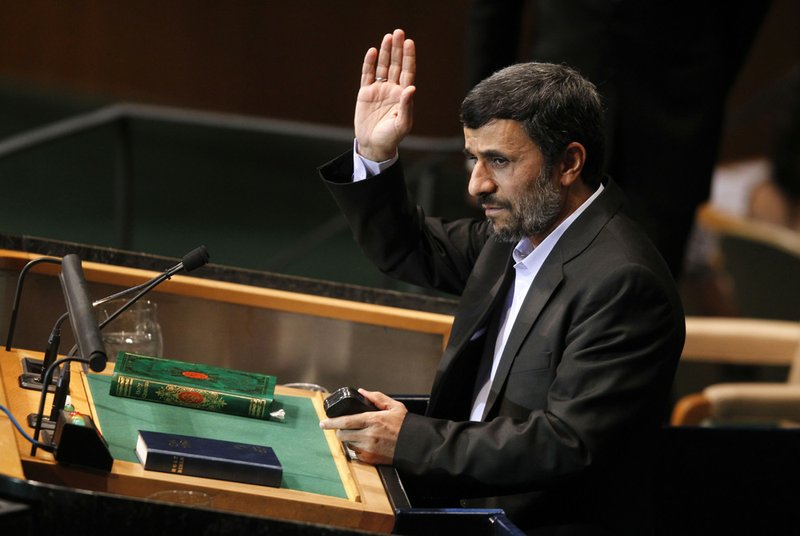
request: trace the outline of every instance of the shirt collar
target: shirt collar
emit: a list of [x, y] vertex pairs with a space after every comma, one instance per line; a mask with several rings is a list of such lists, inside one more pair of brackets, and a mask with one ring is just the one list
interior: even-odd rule
[[525, 237], [518, 242], [512, 253], [513, 260], [517, 263], [524, 262], [529, 259], [530, 254], [537, 249], [537, 256], [544, 255], [548, 255], [560, 238], [577, 218], [591, 205], [604, 189], [602, 182], [595, 192], [571, 214], [540, 243], [538, 247], [533, 245], [529, 238]]

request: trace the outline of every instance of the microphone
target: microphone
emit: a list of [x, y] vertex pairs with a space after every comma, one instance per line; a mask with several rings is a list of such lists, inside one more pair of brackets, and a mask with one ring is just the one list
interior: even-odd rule
[[137, 292], [152, 285], [153, 287], [165, 280], [170, 278], [177, 273], [181, 271], [190, 272], [208, 263], [210, 257], [206, 246], [201, 245], [185, 255], [179, 263], [152, 279], [146, 282], [92, 302], [94, 307], [112, 300], [120, 298]]
[[[10, 318], [5, 347], [6, 351], [11, 351], [12, 344], [25, 278], [30, 269], [41, 263], [61, 264], [63, 260], [53, 257], [42, 257], [28, 262], [21, 270], [17, 282]], [[167, 279], [181, 271], [190, 272], [208, 263], [209, 255], [206, 246], [199, 246], [185, 255], [182, 260], [159, 277]], [[111, 300], [129, 295], [140, 290], [150, 284], [152, 281], [125, 290], [118, 293], [93, 302], [93, 307]], [[42, 376], [46, 367], [42, 367]]]
[[[77, 358], [71, 356], [55, 361], [47, 367], [42, 384], [39, 407], [36, 416], [36, 424], [34, 428], [34, 440], [38, 440], [44, 416], [44, 406], [52, 371], [62, 364], [69, 368], [68, 363], [73, 360], [87, 363], [93, 371], [100, 372], [105, 369], [107, 358], [104, 346], [89, 297], [88, 288], [84, 275], [80, 258], [75, 254], [68, 254], [62, 258], [59, 279], [67, 308], [67, 313], [81, 356]], [[65, 369], [61, 375], [54, 399], [53, 412], [57, 415], [68, 391], [69, 372]], [[37, 443], [34, 443], [30, 454], [35, 456]]]
[[[145, 283], [129, 288], [93, 303], [92, 307], [123, 296], [136, 292], [133, 297], [97, 325], [92, 311], [83, 326], [90, 326], [91, 336], [94, 339], [94, 330], [100, 339], [100, 343], [103, 350], [102, 368], [95, 368], [100, 366], [100, 360], [89, 356], [89, 366], [93, 371], [98, 372], [103, 370], [107, 361], [105, 349], [99, 334], [100, 330], [132, 306], [142, 297], [149, 292], [159, 284], [181, 271], [192, 271], [206, 264], [210, 257], [206, 246], [202, 245], [187, 253], [179, 263]], [[67, 257], [78, 257], [69, 255], [63, 258], [62, 275], [64, 271], [64, 267], [68, 265], [67, 272], [71, 278], [75, 271], [74, 266], [75, 260]], [[80, 344], [82, 340], [78, 332], [83, 328], [76, 328], [73, 323], [73, 330], [83, 357], [86, 357], [85, 348]], [[87, 287], [83, 278], [83, 273], [78, 263], [78, 272], [83, 282], [83, 286]], [[41, 417], [37, 417], [38, 421], [41, 426]], [[67, 298], [68, 311], [69, 313], [69, 298]], [[91, 329], [92, 326], [96, 326], [96, 330]], [[54, 412], [60, 408], [54, 407]], [[74, 353], [75, 347], [70, 353]]]
[[202, 245], [187, 253], [179, 263], [145, 283], [135, 286], [94, 302], [93, 305], [96, 306], [111, 300], [129, 295], [129, 294], [136, 293], [131, 299], [101, 322], [98, 327], [101, 329], [120, 315], [134, 304], [143, 296], [165, 280], [169, 279], [178, 272], [183, 271], [190, 272], [208, 263], [210, 256], [206, 247]]
[[80, 259], [76, 254], [68, 254], [62, 258], [62, 268], [59, 276], [68, 312], [70, 323], [82, 357], [87, 360], [91, 369], [96, 372], [100, 372], [105, 369], [107, 358], [105, 349], [95, 317], [92, 305], [88, 297], [88, 286], [85, 280]]
[[[64, 313], [57, 321], [52, 330], [48, 340], [47, 346], [45, 350], [43, 359], [41, 363], [41, 371], [39, 375], [32, 378], [33, 385], [39, 385], [40, 389], [44, 379], [44, 375], [46, 370], [57, 358], [61, 337], [61, 325], [64, 320], [68, 318], [68, 313]], [[20, 380], [22, 382], [22, 375]]]
[[180, 264], [182, 269], [188, 272], [190, 272], [207, 264], [210, 258], [209, 253], [205, 245], [201, 245], [188, 253], [184, 256]]
[[[62, 285], [75, 337], [84, 359], [66, 358], [54, 362], [44, 369], [42, 382], [51, 383], [50, 377], [55, 367], [70, 360], [88, 362], [91, 369], [96, 372], [102, 371], [107, 361], [105, 349], [99, 334], [102, 328], [133, 305], [143, 296], [162, 282], [181, 271], [190, 272], [208, 263], [210, 256], [204, 244], [187, 253], [179, 263], [145, 283], [135, 286], [94, 302], [89, 307], [89, 317], [81, 316], [83, 323], [79, 329], [71, 320], [70, 297], [82, 308], [88, 305], [88, 292], [81, 292], [80, 288], [87, 289], [79, 258], [75, 254], [64, 256], [62, 263], [62, 275], [66, 272], [66, 280], [62, 277]], [[69, 372], [60, 376], [49, 420], [44, 415], [44, 405], [46, 390], [42, 389], [38, 413], [29, 415], [29, 422], [34, 422], [33, 427], [35, 432], [34, 439], [38, 440], [38, 436], [44, 421], [49, 421], [48, 425], [52, 426], [53, 417], [57, 416], [63, 408], [63, 398], [68, 392]], [[97, 326], [92, 308], [97, 305], [135, 292], [137, 294]], [[94, 331], [91, 326], [95, 326], [102, 350], [102, 368], [96, 368], [101, 364], [99, 358], [86, 355], [86, 346], [81, 346], [81, 332], [89, 338], [85, 343], [90, 348], [95, 348]], [[53, 329], [54, 333], [58, 332], [62, 317]], [[35, 455], [36, 449], [35, 443], [30, 454]], [[67, 286], [72, 289], [72, 293], [68, 296]], [[77, 348], [73, 347], [69, 354], [72, 355]], [[52, 354], [57, 354], [57, 345]], [[56, 433], [54, 440], [60, 436]], [[88, 334], [83, 331], [88, 330]]]
[[[178, 263], [152, 279], [137, 286], [131, 287], [93, 302], [93, 308], [109, 301], [127, 296], [141, 291], [141, 295], [137, 296], [129, 301], [125, 305], [99, 324], [100, 329], [116, 318], [131, 306], [147, 292], [165, 280], [182, 271], [190, 272], [208, 263], [210, 256], [206, 247], [201, 245], [183, 256], [182, 260]], [[60, 339], [60, 325], [67, 316], [65, 313], [56, 323], [50, 335], [43, 362], [40, 366], [37, 359], [38, 372], [33, 371], [32, 359], [28, 358], [28, 371], [24, 371], [19, 378], [20, 387], [37, 391], [41, 390], [46, 368], [56, 360]], [[26, 272], [34, 263], [45, 262], [61, 263], [61, 260], [52, 258], [42, 258], [30, 262], [22, 271]], [[15, 312], [12, 315], [12, 325], [9, 331], [7, 350], [10, 350], [10, 344], [13, 332], [13, 323], [16, 317]], [[14, 309], [16, 311], [21, 291], [21, 282], [18, 286]], [[51, 392], [55, 390], [55, 377], [48, 388]], [[24, 273], [20, 274], [20, 283], [24, 277]]]
[[57, 388], [54, 395], [49, 418], [49, 422], [55, 424], [58, 418], [59, 412], [65, 407], [68, 396], [71, 373], [70, 367], [68, 364], [63, 366], [57, 382]]

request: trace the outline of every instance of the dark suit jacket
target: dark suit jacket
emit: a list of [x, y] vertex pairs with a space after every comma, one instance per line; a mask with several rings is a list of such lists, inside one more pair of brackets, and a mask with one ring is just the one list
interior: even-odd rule
[[427, 416], [409, 414], [402, 425], [393, 464], [421, 484], [427, 492], [461, 498], [480, 496], [483, 506], [501, 506], [521, 528], [564, 523], [586, 523], [611, 529], [616, 533], [647, 534], [647, 461], [653, 457], [652, 442], [665, 414], [671, 384], [685, 336], [684, 317], [675, 286], [665, 263], [641, 232], [621, 212], [622, 194], [612, 182], [564, 234], [540, 270], [513, 326], [491, 389], [484, 422], [467, 421], [475, 377], [475, 365], [484, 348], [481, 334], [496, 303], [501, 302], [510, 278], [512, 244], [499, 243], [490, 237], [486, 221], [466, 220], [448, 222], [426, 217], [408, 198], [400, 164], [373, 178], [351, 184], [352, 153], [347, 153], [319, 170], [349, 221], [357, 242], [381, 270], [412, 283], [461, 294], [450, 338], [434, 380]]

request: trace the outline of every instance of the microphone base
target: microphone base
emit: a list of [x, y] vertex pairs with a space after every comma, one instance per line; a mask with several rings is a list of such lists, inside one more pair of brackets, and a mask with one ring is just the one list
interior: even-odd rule
[[[56, 427], [56, 422], [50, 420], [49, 415], [44, 415], [41, 421], [40, 430], [54, 430]], [[38, 413], [32, 413], [27, 415], [27, 424], [32, 428], [36, 427]]]
[[[18, 379], [20, 388], [41, 392], [43, 386], [39, 374], [30, 374], [22, 373]], [[51, 393], [55, 391], [56, 387], [55, 383], [51, 381], [46, 390]]]
[[[43, 386], [41, 379], [43, 368], [42, 360], [35, 359], [30, 357], [23, 357], [21, 361], [22, 369], [22, 373], [18, 379], [20, 388], [34, 390], [41, 392]], [[48, 392], [54, 392], [57, 381], [55, 374], [47, 388]]]

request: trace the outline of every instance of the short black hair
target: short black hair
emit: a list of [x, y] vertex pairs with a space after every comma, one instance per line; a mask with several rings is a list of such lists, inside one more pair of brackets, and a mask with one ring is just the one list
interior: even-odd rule
[[466, 128], [477, 129], [495, 119], [508, 119], [518, 121], [528, 135], [541, 150], [548, 168], [561, 156], [569, 143], [577, 142], [585, 147], [587, 155], [582, 174], [583, 181], [589, 186], [597, 186], [602, 179], [605, 147], [604, 114], [602, 99], [596, 87], [573, 69], [564, 65], [531, 62], [512, 65], [495, 73], [475, 86], [464, 99], [461, 110], [461, 121]]

